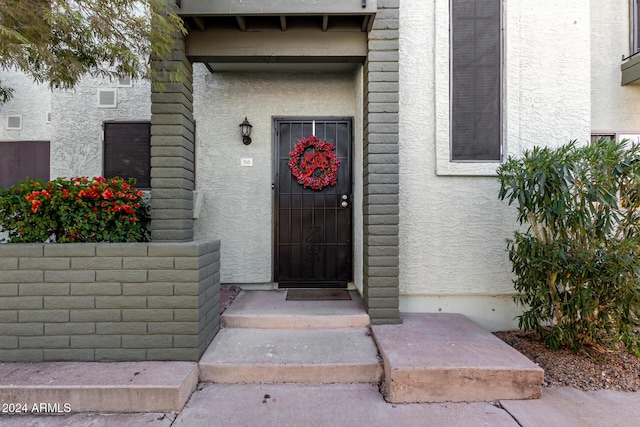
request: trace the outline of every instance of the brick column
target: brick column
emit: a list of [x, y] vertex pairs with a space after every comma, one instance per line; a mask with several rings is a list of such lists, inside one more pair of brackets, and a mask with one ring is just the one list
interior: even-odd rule
[[155, 60], [152, 66], [157, 73], [154, 77], [151, 98], [152, 103], [151, 134], [151, 236], [153, 241], [189, 241], [193, 239], [193, 222], [194, 156], [193, 83], [192, 65], [185, 54], [184, 37], [180, 35], [176, 39], [173, 52], [161, 61]]
[[373, 324], [390, 324], [401, 323], [399, 312], [399, 118], [399, 0], [378, 0], [378, 9], [368, 44], [369, 50], [364, 72], [364, 184], [363, 214], [364, 218], [364, 250], [363, 295], [365, 304]]

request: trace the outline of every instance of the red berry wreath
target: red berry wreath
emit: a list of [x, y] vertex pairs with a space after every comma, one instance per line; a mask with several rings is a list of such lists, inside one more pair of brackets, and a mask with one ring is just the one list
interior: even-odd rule
[[321, 190], [328, 186], [335, 186], [337, 181], [338, 168], [341, 163], [334, 152], [335, 146], [328, 142], [317, 139], [315, 135], [310, 137], [300, 139], [289, 154], [289, 160], [288, 164], [291, 169], [292, 175], [296, 178], [297, 182], [305, 188], [310, 188], [314, 190]]

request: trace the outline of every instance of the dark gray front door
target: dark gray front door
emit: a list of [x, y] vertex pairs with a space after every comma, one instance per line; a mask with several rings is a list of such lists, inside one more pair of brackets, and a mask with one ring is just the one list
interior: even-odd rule
[[[352, 214], [351, 147], [352, 124], [350, 119], [275, 119], [275, 194], [276, 242], [274, 279], [283, 287], [328, 287], [345, 286], [352, 278], [352, 233], [351, 222]], [[320, 190], [305, 188], [296, 181], [288, 164], [290, 152], [301, 138], [312, 136], [314, 131], [317, 138], [330, 142], [336, 146], [335, 152], [341, 163], [338, 170], [337, 184]]]

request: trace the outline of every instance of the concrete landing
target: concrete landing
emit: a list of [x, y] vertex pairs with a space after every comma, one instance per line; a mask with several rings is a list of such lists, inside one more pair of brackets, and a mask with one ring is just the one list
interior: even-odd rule
[[403, 325], [373, 325], [372, 331], [383, 359], [385, 375], [384, 391], [387, 401], [395, 403], [424, 402], [441, 402], [488, 401], [502, 399], [532, 399], [541, 397], [543, 370], [517, 351], [461, 314], [402, 314]]
[[352, 300], [326, 301], [286, 301], [286, 290], [270, 290], [266, 291], [242, 291], [228, 309], [221, 315], [221, 327], [226, 328], [283, 329], [318, 329], [341, 328], [363, 328], [369, 326], [370, 320], [365, 310], [362, 299], [357, 291], [350, 291]]
[[224, 383], [351, 383], [365, 382], [377, 383], [380, 379], [382, 372], [377, 350], [368, 328], [308, 330], [288, 329], [259, 329], [233, 328], [221, 330], [203, 356], [199, 364], [201, 381]]
[[519, 427], [506, 411], [487, 403], [453, 403], [433, 405], [419, 404], [394, 405], [386, 403], [379, 393], [377, 385], [368, 384], [336, 384], [314, 385], [288, 384], [206, 384], [196, 391], [186, 407], [173, 423], [172, 427], [229, 426], [281, 427], [285, 426], [366, 427], [464, 426]]
[[53, 405], [39, 412], [88, 412], [92, 411], [111, 412], [179, 412], [197, 386], [198, 380], [197, 364], [186, 362], [117, 362], [111, 363], [89, 362], [55, 362], [51, 363], [0, 363], [0, 395], [4, 403], [26, 402], [30, 413], [34, 413], [33, 404], [46, 403]]

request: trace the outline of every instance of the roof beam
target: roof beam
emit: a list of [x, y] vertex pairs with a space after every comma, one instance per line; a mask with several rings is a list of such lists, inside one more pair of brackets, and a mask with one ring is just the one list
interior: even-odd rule
[[186, 52], [187, 56], [198, 61], [209, 62], [259, 62], [270, 61], [275, 62], [284, 57], [287, 61], [302, 62], [316, 58], [342, 58], [342, 62], [349, 61], [360, 61], [367, 57], [367, 34], [359, 31], [347, 32], [288, 31], [284, 32], [280, 31], [258, 32], [249, 31], [243, 32], [217, 31], [194, 31], [189, 34], [186, 41]]
[[192, 18], [197, 27], [200, 31], [205, 31], [206, 29], [206, 24], [203, 18], [199, 17], [194, 17]]
[[372, 30], [374, 19], [374, 15], [364, 15], [361, 30], [364, 32], [369, 32]]
[[243, 16], [236, 16], [236, 20], [241, 31], [246, 31], [246, 18]]

